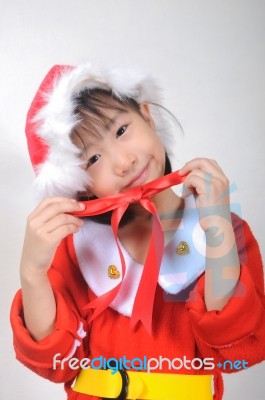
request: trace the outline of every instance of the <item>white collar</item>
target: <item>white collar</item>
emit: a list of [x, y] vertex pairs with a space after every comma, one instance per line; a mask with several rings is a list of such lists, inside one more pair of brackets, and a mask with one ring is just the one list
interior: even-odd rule
[[[205, 255], [206, 245], [204, 233], [200, 226], [194, 198], [193, 196], [189, 196], [185, 201], [182, 219], [180, 224], [169, 243], [166, 245], [159, 275], [158, 283], [165, 291], [171, 294], [175, 294], [179, 293], [192, 283], [204, 272], [205, 266]], [[88, 285], [94, 293], [98, 296], [102, 295], [113, 288], [121, 281], [121, 277], [117, 279], [111, 279], [108, 275], [108, 266], [115, 265], [121, 274], [120, 260], [116, 243], [113, 234], [111, 226], [97, 223], [87, 219], [82, 229], [74, 235], [74, 245], [80, 269]], [[110, 306], [118, 312], [127, 316], [131, 315], [134, 301], [142, 273], [143, 266], [132, 259], [122, 244], [119, 242], [123, 253], [126, 265], [126, 273], [121, 287], [118, 294]], [[178, 255], [176, 249], [181, 241], [187, 242], [189, 249], [189, 253], [184, 255]]]

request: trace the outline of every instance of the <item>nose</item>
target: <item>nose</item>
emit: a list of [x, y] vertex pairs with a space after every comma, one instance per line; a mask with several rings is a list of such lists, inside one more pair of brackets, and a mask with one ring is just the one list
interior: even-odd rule
[[130, 148], [126, 147], [119, 146], [112, 154], [112, 155], [114, 170], [117, 175], [122, 176], [126, 175], [131, 169], [134, 165], [137, 159], [137, 157], [134, 153]]

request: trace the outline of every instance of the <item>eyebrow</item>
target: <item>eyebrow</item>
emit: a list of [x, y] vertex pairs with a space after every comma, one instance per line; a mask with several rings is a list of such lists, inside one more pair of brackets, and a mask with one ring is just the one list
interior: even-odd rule
[[[128, 113], [128, 111], [126, 110], [120, 109], [112, 118], [108, 118], [106, 122], [104, 123], [104, 127], [108, 130], [110, 130], [111, 129], [114, 124], [115, 126], [116, 121], [117, 121], [121, 114]], [[82, 157], [87, 152], [88, 148], [94, 145], [94, 143], [90, 143], [86, 145], [83, 143], [84, 147], [80, 153], [78, 154]], [[84, 142], [82, 140], [80, 141]]]
[[104, 127], [105, 126], [107, 130], [110, 130], [120, 116], [121, 114], [126, 113], [129, 111], [120, 109], [113, 117], [114, 118], [110, 118], [106, 120], [108, 121], [104, 123]]

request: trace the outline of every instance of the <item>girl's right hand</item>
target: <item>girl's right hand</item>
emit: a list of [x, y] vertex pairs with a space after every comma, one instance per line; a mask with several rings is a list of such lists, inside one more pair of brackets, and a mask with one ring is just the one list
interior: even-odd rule
[[52, 197], [43, 200], [35, 210], [28, 217], [26, 230], [21, 261], [21, 272], [26, 275], [31, 272], [42, 273], [47, 272], [51, 265], [57, 248], [61, 241], [68, 235], [77, 232], [84, 222], [79, 218], [68, 214], [67, 213], [83, 210], [84, 207], [82, 203], [72, 199], [60, 197]]

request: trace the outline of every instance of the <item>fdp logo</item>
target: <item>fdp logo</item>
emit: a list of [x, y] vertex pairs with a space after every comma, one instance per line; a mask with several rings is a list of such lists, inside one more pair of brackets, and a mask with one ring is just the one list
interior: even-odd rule
[[227, 370], [232, 371], [237, 370], [248, 369], [248, 362], [244, 360], [235, 360], [233, 361], [229, 360], [225, 360], [222, 364], [220, 361], [217, 365], [217, 367], [222, 368], [222, 370]]
[[[241, 218], [241, 209], [238, 203], [227, 203], [227, 197], [238, 188], [233, 182], [227, 191], [213, 200], [207, 205], [207, 199], [203, 205], [197, 202], [196, 196], [190, 195], [185, 198], [185, 207], [181, 210], [160, 214], [161, 221], [170, 240], [166, 243], [164, 255], [160, 271], [159, 282], [165, 290], [165, 301], [187, 301], [191, 290], [205, 270], [211, 270], [212, 296], [221, 297], [232, 291], [237, 282], [230, 272], [239, 262], [246, 263], [247, 259], [244, 238], [243, 226]], [[242, 284], [237, 290], [236, 296], [245, 296], [245, 289]], [[211, 185], [207, 181], [207, 198], [211, 197]], [[227, 232], [231, 231], [231, 224], [234, 229], [234, 235], [228, 235]], [[207, 221], [207, 231], [203, 230], [201, 226], [205, 226]], [[240, 242], [240, 255], [238, 251], [238, 242]], [[176, 231], [170, 237], [171, 229]]]

